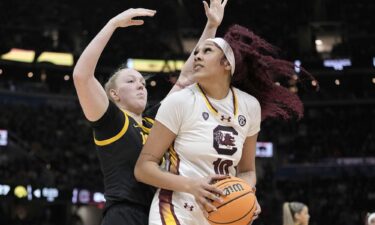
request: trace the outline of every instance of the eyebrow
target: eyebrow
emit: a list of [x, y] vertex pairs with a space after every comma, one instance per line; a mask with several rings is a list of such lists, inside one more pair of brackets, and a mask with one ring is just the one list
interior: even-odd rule
[[215, 44], [211, 42], [209, 42], [204, 45], [215, 46]]
[[144, 77], [143, 76], [139, 78], [138, 76], [131, 74], [126, 75], [129, 77], [131, 77], [137, 79], [139, 79], [143, 81], [146, 81]]
[[[202, 48], [207, 47], [218, 47], [213, 43], [210, 42], [203, 44]], [[197, 54], [198, 51], [199, 53], [200, 47], [197, 47], [194, 51], [194, 55]]]

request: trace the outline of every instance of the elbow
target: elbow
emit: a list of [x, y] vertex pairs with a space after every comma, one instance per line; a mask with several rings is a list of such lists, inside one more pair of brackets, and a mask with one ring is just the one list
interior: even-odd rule
[[82, 77], [83, 79], [82, 72], [81, 74], [78, 70], [77, 72], [76, 69], [74, 69], [72, 77], [73, 77], [73, 79], [74, 83], [78, 83], [83, 80]]
[[134, 169], [134, 174], [135, 178], [138, 182], [142, 182], [143, 181], [142, 177], [143, 179], [142, 173], [143, 175], [141, 167], [139, 162], [137, 162]]
[[83, 69], [80, 65], [76, 65], [73, 70], [72, 77], [73, 77], [73, 81], [76, 83], [78, 83], [85, 82], [85, 81], [89, 76], [87, 75], [87, 71]]

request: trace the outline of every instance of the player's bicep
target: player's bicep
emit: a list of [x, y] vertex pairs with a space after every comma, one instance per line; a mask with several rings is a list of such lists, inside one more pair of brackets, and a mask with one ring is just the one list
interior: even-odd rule
[[90, 78], [85, 80], [74, 80], [74, 84], [76, 89], [80, 104], [83, 110], [85, 117], [90, 121], [96, 121], [102, 117], [108, 107], [109, 101], [104, 89], [98, 81], [94, 78]]
[[256, 134], [247, 137], [243, 146], [243, 150], [242, 154], [241, 159], [238, 165], [238, 173], [240, 173], [250, 171], [255, 171], [255, 165], [256, 149], [256, 145], [258, 134], [257, 132]]
[[161, 123], [160, 122], [156, 120], [152, 128], [145, 144], [140, 155], [140, 161], [152, 161], [158, 163], [159, 163], [162, 158], [169, 147], [173, 142], [176, 137], [176, 134], [175, 134], [169, 129]]

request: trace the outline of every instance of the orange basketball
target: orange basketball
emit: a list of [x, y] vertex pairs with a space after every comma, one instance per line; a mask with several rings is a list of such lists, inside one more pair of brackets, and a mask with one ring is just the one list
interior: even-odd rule
[[256, 199], [255, 194], [251, 187], [248, 183], [241, 179], [236, 177], [230, 177], [230, 178], [221, 180], [214, 184], [215, 186], [224, 191], [225, 195], [222, 195], [223, 202], [221, 203], [215, 201], [211, 203], [217, 208], [217, 211], [213, 211], [209, 212], [208, 222], [212, 225], [247, 225], [251, 222], [254, 212], [256, 208]]

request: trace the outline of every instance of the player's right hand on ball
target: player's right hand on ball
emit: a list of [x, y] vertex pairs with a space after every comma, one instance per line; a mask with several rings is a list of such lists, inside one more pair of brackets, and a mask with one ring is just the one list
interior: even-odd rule
[[228, 176], [226, 175], [211, 175], [209, 176], [204, 178], [196, 179], [192, 179], [189, 186], [189, 190], [188, 192], [194, 196], [197, 203], [203, 212], [206, 217], [208, 217], [208, 212], [217, 210], [215, 206], [211, 204], [214, 201], [221, 202], [223, 201], [221, 197], [219, 196], [223, 195], [223, 191], [212, 184], [214, 181], [228, 178]]

